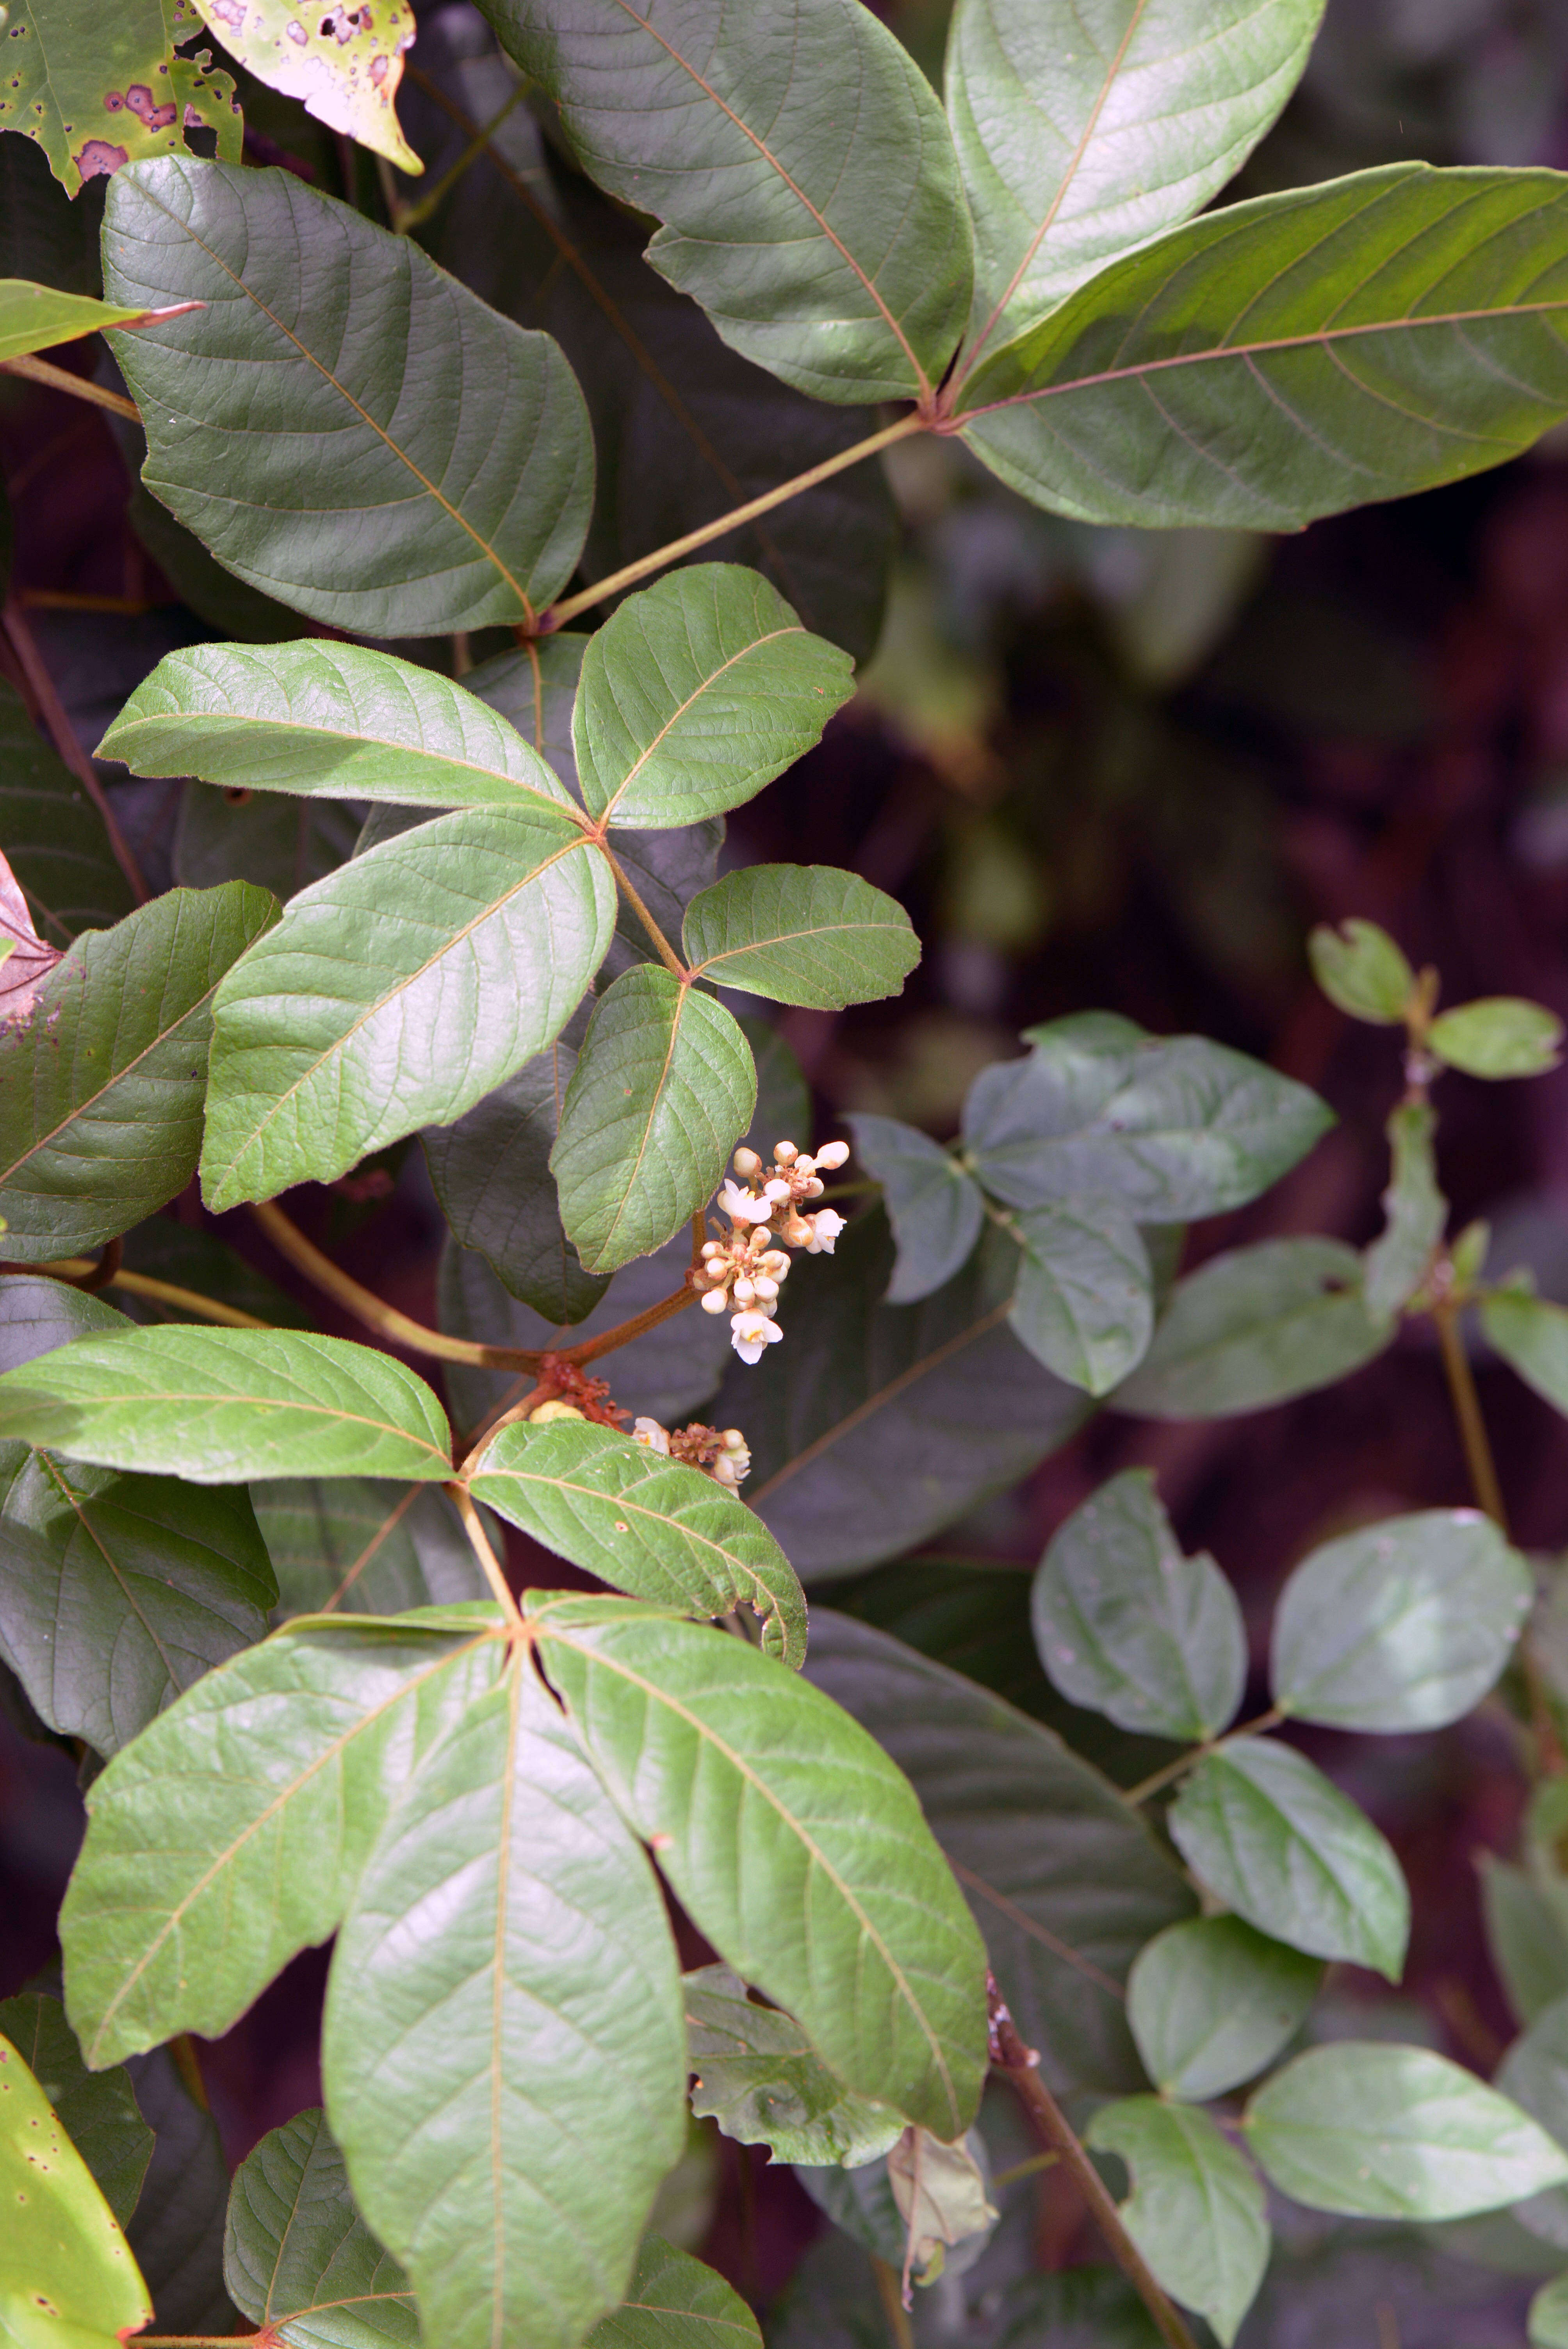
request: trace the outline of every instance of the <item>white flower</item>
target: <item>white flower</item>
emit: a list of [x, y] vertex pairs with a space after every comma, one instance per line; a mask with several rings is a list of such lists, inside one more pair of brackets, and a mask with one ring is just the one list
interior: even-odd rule
[[717, 1203], [734, 1224], [767, 1223], [772, 1216], [773, 1206], [770, 1201], [755, 1197], [727, 1177]]
[[811, 1216], [801, 1218], [811, 1226], [811, 1237], [807, 1245], [807, 1253], [834, 1253], [834, 1244], [838, 1236], [845, 1227], [845, 1219], [831, 1209], [820, 1209]]
[[814, 1167], [817, 1172], [824, 1168], [836, 1170], [846, 1163], [850, 1154], [850, 1145], [841, 1140], [828, 1143], [814, 1153]]
[[782, 1340], [783, 1331], [760, 1309], [754, 1309], [735, 1313], [731, 1318], [732, 1345], [744, 1361], [753, 1365], [759, 1360], [766, 1345]]
[[664, 1427], [655, 1420], [646, 1416], [638, 1418], [634, 1422], [633, 1433], [634, 1441], [659, 1454], [668, 1456], [670, 1450], [669, 1435]]
[[717, 1287], [703, 1294], [698, 1300], [702, 1309], [716, 1317], [730, 1309], [730, 1302], [727, 1288]]

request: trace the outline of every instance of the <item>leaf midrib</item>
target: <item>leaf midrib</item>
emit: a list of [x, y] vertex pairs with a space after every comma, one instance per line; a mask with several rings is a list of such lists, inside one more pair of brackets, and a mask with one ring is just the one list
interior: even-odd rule
[[[111, 1393], [98, 1392], [74, 1397], [38, 1388], [30, 1391], [57, 1407], [79, 1412], [98, 1404], [117, 1407], [179, 1402], [312, 1413], [341, 1423], [365, 1426], [380, 1433], [396, 1435], [429, 1452], [442, 1465], [444, 1473], [450, 1468], [448, 1457], [428, 1437], [416, 1435], [396, 1423], [377, 1421], [366, 1415], [313, 1402], [297, 1402], [268, 1395], [176, 1392]], [[0, 1394], [0, 1412], [4, 1409], [5, 1397]], [[64, 1450], [63, 1440], [54, 1439]]]
[[634, 761], [623, 780], [609, 798], [599, 820], [606, 825], [613, 822], [618, 806], [668, 735], [683, 718], [725, 676], [751, 655], [775, 641], [792, 635], [805, 636], [808, 632], [798, 622], [791, 626], [780, 626], [755, 638], [722, 661], [718, 667], [704, 677], [670, 714]]
[[782, 931], [748, 941], [740, 946], [719, 948], [692, 968], [690, 975], [695, 979], [727, 963], [738, 962], [747, 956], [767, 952], [820, 938], [828, 938], [839, 944], [846, 944], [851, 936], [864, 932], [873, 938], [882, 935], [902, 936], [905, 934], [902, 925], [892, 921], [872, 921], [868, 919], [840, 923], [828, 922], [791, 931]]

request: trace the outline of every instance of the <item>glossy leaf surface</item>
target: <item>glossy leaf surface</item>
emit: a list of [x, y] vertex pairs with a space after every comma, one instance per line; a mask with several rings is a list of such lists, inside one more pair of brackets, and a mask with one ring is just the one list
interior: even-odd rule
[[151, 2320], [152, 2307], [119, 2225], [21, 2054], [7, 2040], [0, 2037], [0, 2189], [7, 2211], [6, 2230], [0, 2242], [0, 2322], [18, 2349], [41, 2349], [67, 2339], [73, 2349], [106, 2349], [117, 2338], [139, 2330]]
[[1300, 77], [1321, 10], [1321, 0], [1093, 0], [1068, 14], [1038, 8], [1026, 0], [963, 0], [954, 14], [944, 85], [976, 233], [976, 284], [972, 331], [1006, 337], [1050, 307], [1106, 262], [1198, 212], [1234, 172], [1284, 105]]
[[416, 1765], [379, 1836], [336, 1942], [324, 2031], [323, 2070], [330, 2112], [365, 2218], [409, 2272], [427, 2334], [459, 2349], [515, 2338], [544, 2349], [574, 2349], [590, 2326], [621, 2302], [656, 2187], [682, 2147], [686, 2054], [675, 1950], [653, 1871], [524, 1659], [500, 1686], [476, 1702]]
[[913, 1303], [941, 1288], [964, 1265], [980, 1237], [985, 1205], [978, 1186], [946, 1151], [916, 1128], [890, 1118], [862, 1112], [847, 1120], [858, 1159], [882, 1187], [883, 1204], [893, 1231], [898, 1254], [884, 1300], [890, 1304]]
[[823, 2059], [852, 2092], [890, 2105], [950, 2139], [972, 2120], [985, 2068], [982, 1945], [908, 1784], [869, 1735], [806, 1682], [727, 1634], [616, 1602], [554, 1600], [534, 1617], [545, 1667], [615, 1803], [645, 1837], [657, 1837], [660, 1868], [696, 1926], [740, 1975], [797, 2016]]
[[1205, 2112], [1142, 2095], [1102, 2107], [1093, 2117], [1085, 2141], [1094, 2149], [1120, 2155], [1131, 2173], [1133, 2192], [1121, 2206], [1121, 2221], [1163, 2286], [1184, 2304], [1207, 2317], [1227, 2349], [1262, 2282], [1271, 2241], [1263, 2189], [1251, 2166]]
[[1043, 2075], [1057, 2093], [1119, 2094], [1142, 2086], [1142, 2076], [1127, 2028], [1122, 1990], [1129, 1964], [1150, 1937], [1191, 1912], [1191, 1897], [1180, 1874], [1112, 1785], [1046, 1729], [974, 1683], [873, 1628], [820, 1609], [813, 1615], [809, 1675], [877, 1738], [906, 1774], [975, 1912], [1005, 1996], [1026, 2041], [1040, 2051]]
[[690, 903], [683, 929], [683, 955], [695, 975], [713, 985], [762, 995], [779, 1002], [830, 1009], [898, 994], [919, 957], [921, 948], [907, 916], [896, 901], [852, 874], [821, 866], [753, 865], [730, 873]]
[[1154, 1325], [1152, 1278], [1147, 1248], [1137, 1226], [1114, 1203], [1066, 1199], [1017, 1213], [1010, 1218], [1010, 1232], [1022, 1246], [1009, 1325], [1020, 1340], [1055, 1375], [1099, 1398], [1118, 1385], [1147, 1350]]
[[537, 804], [516, 812], [467, 812], [443, 817], [370, 851], [294, 898], [265, 948], [242, 962], [218, 994], [202, 1171], [203, 1195], [215, 1209], [273, 1195], [304, 1179], [328, 1181], [419, 1125], [454, 1120], [551, 1041], [574, 1009], [609, 944], [614, 895], [607, 866], [566, 812]]
[[564, 1100], [552, 1165], [557, 1180], [562, 1224], [586, 1270], [612, 1271], [669, 1238], [718, 1188], [731, 1148], [749, 1124], [756, 1099], [756, 1073], [744, 1035], [725, 1009], [659, 967], [649, 965], [627, 972], [599, 999]]
[[1528, 1566], [1488, 1517], [1468, 1510], [1427, 1511], [1371, 1525], [1316, 1549], [1295, 1569], [1282, 1591], [1274, 1619], [1271, 1672], [1274, 1702], [1301, 1718], [1377, 1734], [1440, 1727], [1470, 1712], [1501, 1675], [1531, 1607], [1534, 1587]]
[[1037, 1648], [1051, 1679], [1072, 1702], [1104, 1713], [1122, 1728], [1191, 1742], [1211, 1739], [1230, 1724], [1244, 1692], [1248, 1653], [1240, 1605], [1228, 1580], [1210, 1556], [1183, 1557], [1148, 1470], [1131, 1469], [1111, 1479], [1066, 1521], [1048, 1546], [1033, 1582], [1032, 1612]]
[[660, 1454], [615, 1429], [566, 1421], [537, 1426], [513, 1422], [488, 1446], [469, 1484], [471, 1494], [548, 1547], [622, 1592], [710, 1619], [745, 1604], [760, 1618], [763, 1651], [798, 1668], [806, 1651], [806, 1609], [799, 1585], [778, 1543], [742, 1502], [696, 1468]]
[[791, 606], [758, 574], [737, 565], [710, 564], [680, 568], [627, 599], [588, 643], [572, 729], [583, 802], [594, 817], [617, 825], [663, 828], [688, 823], [743, 803], [817, 741], [828, 719], [853, 690], [852, 665], [838, 647], [805, 630]]
[[1568, 2156], [1518, 2106], [1457, 2064], [1423, 2048], [1379, 2043], [1346, 2042], [1308, 2051], [1277, 2075], [1252, 2099], [1244, 2122], [1248, 2143], [1274, 2185], [1309, 2208], [1365, 2217], [1431, 2221], [1496, 2209], [1568, 2179]]
[[940, 106], [916, 65], [870, 13], [829, 0], [789, 0], [744, 22], [711, 0], [655, 0], [604, 19], [591, 1], [487, 0], [486, 12], [512, 57], [559, 104], [566, 134], [580, 161], [608, 193], [663, 221], [647, 258], [673, 285], [699, 302], [730, 347], [818, 398], [859, 402], [913, 398], [939, 382], [960, 336], [971, 295], [972, 244], [951, 138]]
[[1256, 1931], [1237, 1916], [1193, 1919], [1169, 1928], [1143, 1948], [1132, 1965], [1128, 1982], [1129, 2021], [1150, 2078], [1164, 2095], [1201, 2104], [1256, 2075], [1286, 2044], [1306, 2015], [1323, 1976], [1322, 1963]]
[[1006, 482], [1036, 502], [1088, 522], [1287, 529], [1346, 507], [1460, 480], [1522, 450], [1568, 409], [1568, 270], [1560, 259], [1568, 181], [1551, 171], [1439, 171], [1399, 163], [1222, 208], [1113, 264], [1046, 318], [990, 356], [965, 388], [968, 444]]
[[551, 338], [511, 326], [433, 265], [410, 237], [395, 237], [286, 172], [169, 160], [117, 173], [106, 213], [106, 294], [144, 306], [198, 298], [205, 309], [119, 341], [116, 352], [149, 429], [144, 482], [239, 578], [315, 618], [367, 636], [422, 635], [529, 620], [556, 594], [576, 562], [592, 501], [593, 457], [586, 413], [572, 373]]
[[218, 1485], [283, 1473], [327, 1475], [375, 1473], [419, 1481], [442, 1481], [450, 1475], [449, 1432], [435, 1396], [425, 1381], [388, 1355], [337, 1339], [294, 1331], [237, 1331], [180, 1325], [88, 1338], [0, 1377], [0, 1440], [11, 1438], [59, 1450], [71, 1459]]
[[569, 795], [551, 767], [506, 719], [471, 692], [434, 672], [381, 652], [316, 637], [275, 646], [197, 645], [167, 655], [126, 701], [98, 749], [139, 774], [187, 773], [226, 787], [448, 810], [463, 807], [517, 810], [521, 792], [568, 806]]
[[188, 2030], [220, 2037], [298, 1950], [325, 1940], [335, 1930], [390, 1801], [421, 1753], [490, 1684], [500, 1658], [478, 1622], [472, 1632], [345, 1624], [327, 1632], [283, 1632], [205, 1677], [104, 1771], [92, 1785], [88, 1836], [62, 1910], [68, 2011], [88, 2061], [100, 2065]]
[[44, 983], [30, 1023], [0, 1042], [0, 1211], [6, 1218], [5, 1249], [13, 1259], [43, 1262], [103, 1243], [160, 1206], [189, 1183], [199, 1153], [214, 994], [227, 969], [277, 918], [269, 895], [237, 882], [210, 892], [172, 891], [129, 915], [111, 930], [82, 936]]
[[1157, 1419], [1202, 1419], [1249, 1413], [1338, 1381], [1387, 1349], [1393, 1334], [1386, 1320], [1370, 1315], [1364, 1301], [1361, 1262], [1356, 1252], [1336, 1240], [1313, 1237], [1267, 1241], [1217, 1256], [1178, 1284], [1145, 1358], [1112, 1399], [1117, 1410]]
[[1170, 1809], [1167, 1825], [1179, 1851], [1210, 1889], [1260, 1930], [1305, 1953], [1369, 1966], [1397, 1982], [1402, 1971], [1411, 1917], [1408, 1887], [1394, 1851], [1364, 1813], [1302, 1755], [1273, 1740], [1235, 1738], [1201, 1762]]
[[89, 2074], [58, 1998], [27, 1992], [0, 2002], [0, 2031], [27, 2064], [71, 2144], [87, 2166], [120, 2229], [126, 2228], [135, 2209], [153, 2149], [153, 2134], [141, 2115], [129, 2075], [122, 2065]]
[[766, 2144], [772, 2161], [857, 2168], [883, 2155], [903, 2132], [903, 2116], [849, 2094], [821, 2062], [792, 2016], [752, 2000], [739, 1978], [726, 1965], [708, 1965], [684, 1976], [688, 2054], [693, 2073], [692, 2110], [700, 2117], [714, 2117], [724, 2135], [742, 2144]]

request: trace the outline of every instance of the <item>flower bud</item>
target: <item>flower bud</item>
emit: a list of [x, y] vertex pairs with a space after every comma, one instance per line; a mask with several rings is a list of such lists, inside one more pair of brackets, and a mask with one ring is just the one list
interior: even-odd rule
[[701, 1309], [716, 1316], [727, 1310], [729, 1306], [728, 1296], [723, 1288], [716, 1288], [699, 1299]]
[[756, 1301], [757, 1289], [751, 1279], [743, 1277], [736, 1280], [733, 1288], [733, 1298], [737, 1306], [744, 1308], [752, 1305]]
[[748, 1180], [760, 1173], [762, 1163], [758, 1154], [748, 1148], [739, 1148], [734, 1153], [733, 1164], [737, 1174]]
[[764, 1185], [763, 1197], [778, 1205], [788, 1201], [791, 1195], [789, 1183], [779, 1177], [774, 1177]]
[[790, 1268], [791, 1259], [783, 1249], [770, 1248], [760, 1258], [759, 1268], [767, 1277], [780, 1283], [788, 1275]]
[[[779, 1285], [777, 1281], [764, 1275], [760, 1275], [753, 1280], [737, 1284], [735, 1293], [738, 1303], [749, 1303], [753, 1298], [766, 1305], [772, 1305], [779, 1296]], [[742, 1288], [750, 1293], [742, 1298]]]
[[818, 1198], [823, 1195], [825, 1186], [820, 1178], [813, 1175], [806, 1185], [804, 1195], [810, 1198]]
[[838, 1236], [845, 1227], [845, 1219], [830, 1209], [821, 1209], [810, 1220], [812, 1227], [811, 1237], [808, 1244], [808, 1253], [834, 1253], [834, 1244]]
[[731, 1453], [744, 1451], [748, 1448], [746, 1439], [742, 1431], [735, 1426], [722, 1431], [721, 1441], [726, 1450]]
[[797, 1158], [798, 1153], [797, 1146], [791, 1141], [782, 1140], [776, 1144], [774, 1152], [774, 1161], [777, 1165], [783, 1167], [790, 1166]]
[[723, 1256], [727, 1253], [724, 1244], [717, 1239], [711, 1239], [703, 1243], [700, 1253], [704, 1258], [711, 1258]]
[[815, 1173], [815, 1163], [812, 1157], [804, 1154], [799, 1154], [794, 1161], [791, 1169], [791, 1174], [796, 1176], [810, 1176]]
[[835, 1171], [846, 1163], [850, 1155], [850, 1145], [842, 1140], [835, 1140], [820, 1146], [814, 1154], [814, 1165], [817, 1170], [825, 1169]]
[[793, 1246], [805, 1247], [810, 1245], [813, 1237], [811, 1222], [797, 1214], [792, 1214], [783, 1226], [783, 1237]]
[[529, 1423], [534, 1424], [546, 1424], [562, 1421], [583, 1421], [586, 1415], [576, 1406], [560, 1398], [551, 1398], [542, 1402], [529, 1414]]

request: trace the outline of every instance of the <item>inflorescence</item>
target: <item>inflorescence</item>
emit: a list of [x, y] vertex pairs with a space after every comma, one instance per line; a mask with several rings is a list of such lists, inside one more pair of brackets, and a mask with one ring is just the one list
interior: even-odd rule
[[850, 1155], [847, 1143], [830, 1142], [810, 1156], [786, 1139], [776, 1143], [771, 1164], [766, 1167], [757, 1152], [743, 1147], [734, 1154], [735, 1177], [727, 1180], [716, 1203], [731, 1223], [728, 1237], [705, 1241], [695, 1277], [703, 1309], [713, 1314], [730, 1312], [732, 1343], [744, 1362], [756, 1364], [767, 1345], [780, 1340], [784, 1332], [769, 1316], [791, 1266], [788, 1248], [803, 1248], [808, 1254], [831, 1253], [845, 1220], [830, 1207], [806, 1212], [804, 1203], [822, 1196], [824, 1187], [819, 1170], [838, 1170]]

